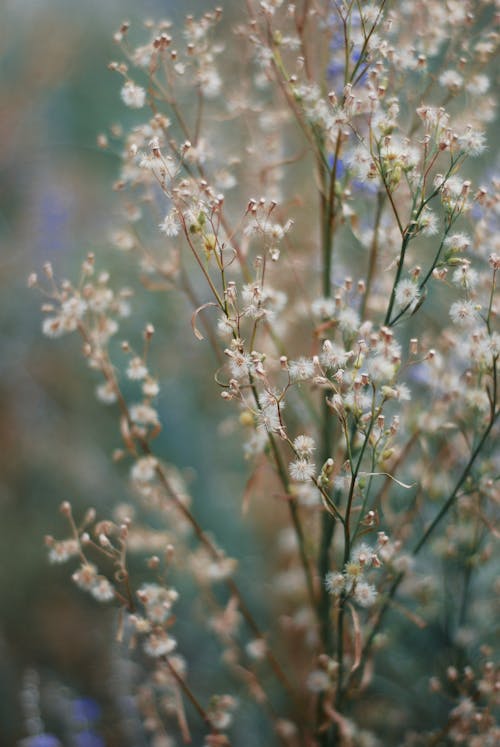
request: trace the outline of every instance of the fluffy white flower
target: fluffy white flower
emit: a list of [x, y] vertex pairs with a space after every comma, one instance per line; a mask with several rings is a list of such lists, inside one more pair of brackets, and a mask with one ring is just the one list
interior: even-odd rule
[[297, 459], [289, 464], [289, 472], [292, 479], [301, 482], [305, 482], [314, 477], [316, 469], [315, 464], [305, 459]]
[[471, 301], [464, 300], [453, 303], [449, 313], [452, 321], [460, 326], [467, 327], [472, 325], [477, 322], [478, 319], [477, 312], [474, 305]]
[[325, 586], [328, 592], [334, 596], [338, 596], [344, 591], [345, 585], [345, 578], [343, 574], [338, 572], [328, 572], [325, 578]]
[[146, 93], [145, 89], [135, 84], [131, 81], [127, 81], [121, 90], [121, 97], [126, 106], [137, 109], [144, 107], [146, 97]]
[[403, 308], [410, 307], [410, 309], [414, 308], [420, 295], [418, 285], [410, 279], [408, 278], [398, 282], [395, 292], [395, 297], [396, 303], [399, 308]]
[[361, 607], [371, 607], [376, 602], [377, 592], [374, 586], [363, 580], [357, 582], [354, 593], [354, 599]]
[[302, 357], [297, 360], [289, 362], [289, 369], [290, 379], [295, 382], [298, 381], [303, 381], [312, 378], [314, 375], [314, 364], [312, 359]]

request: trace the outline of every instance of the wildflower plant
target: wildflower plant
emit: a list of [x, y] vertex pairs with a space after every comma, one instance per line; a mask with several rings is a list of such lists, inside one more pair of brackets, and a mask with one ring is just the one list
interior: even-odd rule
[[[122, 163], [114, 188], [122, 201], [121, 223], [112, 230], [112, 244], [138, 272], [144, 291], [185, 294], [193, 311], [181, 324], [194, 338], [215, 394], [224, 400], [232, 434], [239, 434], [249, 470], [241, 482], [244, 514], [251, 499], [268, 516], [274, 535], [272, 620], [269, 630], [262, 626], [238, 577], [238, 561], [224, 552], [224, 526], [215, 538], [202, 527], [182, 475], [154, 445], [163, 425], [158, 404], [163, 389], [153, 326], [144, 318], [142, 339], [125, 341], [132, 307], [140, 315], [140, 298], [117, 286], [92, 253], [84, 260], [78, 282], [60, 281], [49, 264], [28, 283], [45, 293], [43, 331], [48, 337], [79, 334], [85, 361], [95, 375], [97, 400], [116, 410], [122, 442], [113, 457], [127, 465], [131, 490], [139, 504], [162, 519], [161, 533], [134, 522], [133, 510], [119, 506], [110, 520], [90, 510], [80, 521], [66, 500], [61, 509], [69, 528], [66, 538], [45, 540], [51, 562], [74, 561], [73, 581], [98, 601], [118, 607], [117, 636], [124, 646], [140, 646], [151, 662], [137, 698], [150, 734], [162, 744], [188, 743], [196, 718], [205, 727], [205, 745], [245, 744], [230, 735], [246, 698], [256, 703], [273, 730], [267, 744], [306, 745], [456, 744], [491, 745], [500, 736], [494, 719], [495, 681], [488, 621], [474, 619], [471, 599], [492, 593], [498, 468], [498, 300], [495, 294], [500, 261], [497, 233], [500, 179], [491, 171], [480, 181], [472, 160], [484, 153], [497, 102], [489, 90], [497, 41], [498, 3], [424, 0], [397, 3], [326, 0], [293, 2], [250, 2], [230, 32], [223, 25], [223, 9], [188, 18], [182, 29], [150, 21], [138, 46], [128, 22], [114, 36], [121, 60], [112, 63], [124, 104], [135, 112], [134, 126], [122, 134]], [[390, 672], [412, 631], [438, 624], [442, 583], [454, 586], [445, 621], [450, 654], [440, 671], [428, 660], [427, 681], [439, 704], [439, 722], [411, 731], [412, 719], [392, 727], [385, 722], [394, 709], [377, 672]], [[197, 692], [196, 665], [177, 643], [176, 578], [182, 573], [195, 580], [208, 613], [202, 635], [220, 639], [229, 692], [239, 679], [238, 694]], [[147, 552], [147, 575], [130, 572], [129, 554]], [[117, 127], [98, 138], [101, 148], [117, 147]], [[211, 370], [203, 352], [211, 349], [217, 363]]]

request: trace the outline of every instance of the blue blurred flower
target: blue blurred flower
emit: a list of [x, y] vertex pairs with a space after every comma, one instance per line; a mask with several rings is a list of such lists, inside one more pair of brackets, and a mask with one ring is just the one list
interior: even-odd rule
[[76, 747], [105, 747], [105, 743], [102, 737], [94, 732], [90, 731], [84, 731], [74, 736], [74, 743]]
[[82, 697], [83, 698], [78, 698], [73, 701], [73, 718], [76, 723], [82, 725], [94, 724], [100, 717], [101, 713], [101, 708], [97, 702], [94, 699]]
[[[345, 167], [342, 159], [338, 158], [337, 160], [336, 173], [336, 177], [337, 179], [342, 178], [345, 172]], [[334, 156], [333, 154], [328, 157], [328, 162], [331, 170], [332, 166], [333, 168], [334, 160]]]
[[43, 733], [25, 739], [21, 741], [19, 747], [62, 747], [61, 743], [57, 737], [51, 734]]

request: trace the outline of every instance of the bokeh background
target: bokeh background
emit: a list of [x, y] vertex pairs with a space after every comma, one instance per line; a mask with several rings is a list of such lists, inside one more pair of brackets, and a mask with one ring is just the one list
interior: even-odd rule
[[[130, 699], [135, 675], [112, 645], [115, 616], [72, 587], [69, 567], [48, 566], [43, 535], [65, 536], [66, 528], [57, 510], [62, 500], [70, 500], [78, 516], [91, 504], [103, 518], [114, 503], [127, 500], [126, 481], [108, 457], [120, 441], [115, 418], [103, 410], [93, 397], [94, 379], [82, 363], [77, 339], [49, 342], [41, 336], [40, 295], [26, 288], [27, 275], [51, 261], [59, 277], [74, 277], [87, 251], [95, 251], [101, 268], [115, 269], [129, 286], [137, 283], [133, 269], [124, 267], [108, 241], [118, 203], [110, 185], [118, 175], [119, 158], [96, 147], [97, 135], [114, 123], [127, 124], [127, 113], [119, 97], [120, 82], [106, 65], [119, 55], [111, 36], [125, 18], [138, 28], [146, 17], [181, 20], [186, 13], [209, 9], [209, 3], [165, 0], [1, 0], [0, 5], [0, 305], [0, 518], [0, 746], [11, 747], [27, 736], [26, 716], [36, 712], [37, 677], [45, 729], [63, 736], [65, 744], [77, 744], [75, 734], [93, 723], [94, 743], [89, 735], [77, 742], [91, 747], [146, 744]], [[196, 355], [189, 331], [183, 362], [166, 354], [166, 341], [177, 319], [190, 319], [182, 299], [171, 300], [155, 297], [126, 334], [138, 333], [147, 320], [161, 328], [156, 355], [163, 372], [161, 411], [166, 426], [158, 444], [163, 455], [186, 471], [201, 520], [214, 529], [223, 506], [228, 551], [237, 549], [251, 571], [259, 562], [259, 550], [239, 526], [240, 505], [233, 500], [243, 459], [227, 442], [218, 452], [210, 433], [222, 416], [204, 371], [188, 364]], [[181, 635], [206, 680], [214, 679], [214, 651], [197, 643], [196, 624], [186, 623]], [[197, 473], [187, 469], [196, 463]]]
[[[120, 80], [106, 67], [118, 54], [111, 36], [125, 18], [138, 28], [146, 17], [180, 19], [212, 7], [214, 3], [190, 0], [0, 0], [0, 567], [0, 747], [15, 747], [28, 735], [26, 718], [40, 710], [47, 730], [58, 734], [66, 745], [77, 747], [145, 747], [148, 743], [131, 697], [141, 674], [113, 642], [116, 613], [97, 604], [71, 585], [69, 566], [48, 566], [44, 535], [65, 536], [66, 526], [57, 510], [62, 500], [70, 500], [78, 516], [90, 505], [104, 518], [113, 504], [128, 501], [124, 467], [111, 463], [110, 454], [120, 444], [116, 416], [99, 405], [93, 395], [95, 381], [82, 362], [77, 338], [49, 341], [41, 336], [40, 296], [25, 285], [28, 275], [50, 261], [60, 277], [75, 277], [87, 251], [95, 251], [100, 268], [108, 268], [125, 284], [138, 288], [135, 269], [111, 247], [109, 238], [118, 204], [111, 186], [119, 171], [119, 154], [97, 148], [97, 136], [115, 122], [125, 127], [134, 117], [120, 103]], [[225, 406], [214, 395], [211, 360], [203, 361], [189, 326], [191, 311], [180, 296], [142, 295], [142, 311], [127, 327], [127, 336], [139, 335], [146, 320], [156, 325], [154, 355], [162, 375], [161, 416], [165, 427], [157, 443], [159, 452], [182, 469], [189, 482], [198, 518], [241, 560], [240, 578], [251, 580], [247, 590], [259, 621], [267, 629], [272, 613], [272, 593], [263, 570], [263, 555], [275, 541], [271, 536], [272, 520], [265, 512], [241, 522], [241, 493], [247, 471], [237, 441], [224, 431]], [[365, 701], [368, 716], [382, 711], [388, 733], [396, 734], [400, 724], [417, 729], [442, 722], [445, 706], [428, 697], [428, 650], [447, 664], [452, 646], [445, 629], [434, 624], [422, 632], [401, 618], [401, 645], [382, 665], [377, 697]], [[200, 640], [197, 616], [190, 613], [196, 590], [186, 587], [176, 612], [183, 625], [175, 629], [181, 648], [195, 664], [197, 685], [203, 694], [227, 689], [217, 647], [205, 636]], [[233, 744], [248, 747], [270, 744], [269, 726], [248, 706], [238, 713]], [[227, 26], [245, 2], [224, 2]], [[475, 612], [494, 637], [494, 626], [478, 605]], [[170, 353], [182, 346], [182, 357]], [[201, 744], [201, 734], [195, 734], [194, 744]]]

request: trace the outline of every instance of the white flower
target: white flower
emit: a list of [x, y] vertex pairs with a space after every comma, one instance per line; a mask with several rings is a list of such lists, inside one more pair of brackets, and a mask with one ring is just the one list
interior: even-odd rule
[[461, 266], [457, 267], [453, 273], [452, 280], [454, 284], [466, 290], [470, 290], [477, 286], [478, 280], [478, 274], [475, 270], [471, 268], [469, 264], [464, 262]]
[[367, 369], [371, 379], [376, 383], [392, 381], [395, 375], [395, 367], [393, 363], [382, 355], [377, 355], [367, 361]]
[[468, 155], [474, 157], [481, 155], [486, 149], [486, 140], [485, 135], [483, 132], [468, 128], [466, 132], [461, 136], [459, 138], [459, 142], [464, 152]]
[[377, 592], [374, 586], [361, 579], [355, 586], [354, 597], [355, 601], [362, 607], [370, 607], [376, 602]]
[[104, 404], [112, 404], [117, 401], [117, 397], [116, 392], [111, 382], [106, 381], [96, 387], [96, 395], [98, 400]]
[[230, 359], [229, 364], [232, 376], [237, 379], [240, 379], [247, 376], [252, 367], [250, 355], [237, 351], [232, 353]]
[[126, 373], [128, 378], [132, 380], [141, 380], [146, 378], [148, 374], [148, 370], [143, 361], [140, 357], [135, 357], [130, 360]]
[[135, 239], [133, 235], [128, 231], [124, 230], [118, 230], [113, 232], [111, 236], [111, 240], [115, 247], [123, 251], [129, 251], [133, 249], [135, 245]]
[[295, 449], [301, 457], [310, 457], [315, 449], [315, 443], [313, 439], [309, 436], [305, 435], [299, 435], [294, 439], [293, 445]]
[[350, 356], [351, 355], [342, 348], [329, 340], [325, 340], [323, 344], [323, 348], [320, 360], [322, 364], [325, 368], [334, 368], [336, 369], [344, 367]]
[[104, 602], [113, 599], [115, 595], [114, 590], [112, 586], [108, 580], [103, 576], [98, 576], [95, 581], [90, 590], [92, 595], [98, 601]]
[[79, 550], [79, 543], [74, 539], [55, 542], [51, 545], [49, 552], [49, 561], [52, 563], [61, 563], [66, 562], [69, 558], [78, 554]]
[[149, 482], [153, 480], [155, 476], [155, 472], [157, 465], [157, 460], [151, 456], [147, 456], [138, 459], [133, 466], [131, 470], [131, 480], [138, 482]]
[[158, 425], [158, 414], [154, 408], [149, 405], [143, 403], [139, 403], [130, 406], [130, 417], [133, 422], [142, 425]]
[[339, 327], [341, 331], [348, 335], [352, 335], [358, 331], [360, 324], [360, 319], [358, 314], [353, 308], [346, 307], [339, 312], [338, 317]]
[[113, 301], [114, 295], [112, 290], [107, 287], [99, 287], [93, 289], [92, 295], [89, 299], [89, 307], [94, 311], [100, 313], [106, 312]]
[[459, 233], [448, 236], [443, 243], [445, 250], [452, 252], [464, 252], [469, 248], [471, 244], [471, 240], [469, 236], [463, 233]]
[[262, 638], [256, 638], [246, 644], [245, 649], [249, 657], [255, 660], [261, 660], [265, 657], [267, 650], [267, 646], [266, 641]]
[[121, 97], [126, 106], [138, 109], [143, 107], [145, 103], [146, 95], [145, 89], [135, 84], [131, 81], [127, 81], [121, 90]]
[[465, 88], [469, 94], [477, 96], [481, 96], [485, 94], [489, 89], [490, 85], [490, 80], [486, 75], [482, 74], [477, 74], [472, 76], [466, 85]]
[[180, 231], [181, 225], [178, 218], [178, 214], [176, 209], [174, 208], [166, 215], [163, 221], [159, 226], [160, 231], [168, 237], [174, 237], [178, 235]]
[[418, 229], [426, 236], [430, 236], [435, 235], [438, 231], [439, 224], [436, 215], [427, 207], [422, 213], [419, 219], [418, 225]]
[[343, 574], [338, 572], [328, 572], [325, 577], [325, 586], [328, 592], [334, 596], [338, 596], [344, 591], [345, 585], [345, 578]]
[[458, 301], [452, 304], [449, 313], [452, 320], [454, 322], [460, 326], [467, 327], [472, 325], [477, 322], [477, 313], [474, 305], [471, 301], [463, 300], [462, 301]]
[[199, 81], [202, 93], [208, 98], [215, 98], [219, 93], [222, 86], [222, 81], [217, 70], [212, 66], [201, 70], [199, 74]]
[[156, 632], [149, 635], [144, 644], [144, 650], [149, 656], [156, 657], [167, 655], [175, 649], [176, 645], [176, 640], [168, 635], [166, 632], [161, 630], [161, 631]]
[[414, 308], [420, 295], [418, 285], [409, 278], [399, 281], [395, 290], [395, 297], [396, 303], [399, 308], [404, 308], [408, 307], [412, 310]]
[[368, 568], [372, 565], [374, 553], [372, 548], [366, 543], [362, 543], [354, 548], [351, 554], [351, 562], [358, 564], [364, 568]]
[[97, 579], [98, 578], [96, 566], [90, 563], [83, 563], [80, 567], [72, 576], [73, 581], [81, 588], [87, 590], [91, 590]]
[[142, 386], [142, 390], [145, 397], [154, 397], [158, 395], [160, 388], [157, 380], [150, 377], [148, 377], [144, 382]]
[[298, 381], [303, 381], [312, 378], [314, 375], [314, 364], [312, 359], [302, 357], [297, 360], [289, 362], [289, 369], [290, 379], [295, 382]]
[[53, 338], [59, 337], [69, 331], [65, 328], [63, 324], [63, 320], [59, 317], [46, 317], [42, 323], [42, 331], [45, 336]]
[[87, 308], [87, 303], [77, 296], [73, 296], [62, 303], [61, 308], [61, 316], [64, 326], [67, 331], [72, 331], [76, 329], [78, 321], [82, 318]]
[[455, 92], [459, 90], [463, 84], [463, 77], [459, 73], [454, 70], [445, 70], [439, 77], [439, 81], [440, 85], [446, 88], [451, 91]]
[[306, 482], [314, 477], [316, 469], [315, 464], [304, 459], [297, 459], [289, 464], [289, 472], [292, 479], [301, 482]]

